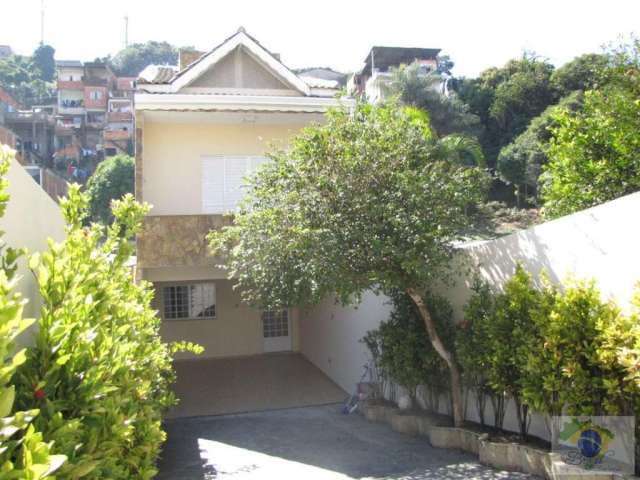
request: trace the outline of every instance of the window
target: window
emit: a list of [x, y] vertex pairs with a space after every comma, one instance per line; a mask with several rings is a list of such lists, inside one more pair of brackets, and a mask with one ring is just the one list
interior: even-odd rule
[[163, 301], [163, 315], [165, 319], [198, 319], [215, 318], [216, 314], [215, 302], [215, 285], [212, 283], [195, 283], [193, 284], [167, 285], [163, 287], [162, 291]]
[[202, 158], [202, 207], [204, 213], [224, 213], [235, 210], [243, 196], [246, 187], [244, 179], [261, 164], [269, 160], [265, 157], [253, 156], [217, 156], [206, 156]]
[[280, 310], [278, 311], [265, 311], [262, 313], [263, 331], [263, 338], [282, 337], [286, 337], [289, 335], [288, 312], [287, 310]]
[[94, 90], [90, 91], [90, 99], [93, 100], [101, 100], [102, 98], [102, 91], [98, 90]]

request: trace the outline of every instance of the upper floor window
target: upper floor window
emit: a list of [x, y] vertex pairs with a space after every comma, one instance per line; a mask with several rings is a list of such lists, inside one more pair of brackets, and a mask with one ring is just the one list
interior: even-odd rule
[[202, 157], [202, 208], [204, 213], [221, 214], [235, 210], [246, 191], [245, 177], [252, 173], [261, 164], [269, 160], [265, 157], [259, 156], [236, 156], [215, 155]]
[[92, 100], [101, 100], [103, 97], [103, 92], [99, 90], [93, 90], [89, 92], [91, 101]]

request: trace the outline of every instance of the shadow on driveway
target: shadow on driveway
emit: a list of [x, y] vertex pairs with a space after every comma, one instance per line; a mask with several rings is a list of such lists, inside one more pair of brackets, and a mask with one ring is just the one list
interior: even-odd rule
[[169, 437], [162, 456], [159, 479], [174, 480], [246, 480], [251, 479], [340, 480], [365, 478], [407, 480], [438, 479], [528, 479], [533, 477], [515, 473], [499, 472], [479, 464], [473, 456], [459, 451], [432, 448], [424, 438], [412, 437], [393, 432], [387, 425], [369, 423], [359, 415], [342, 416], [339, 405], [331, 405], [236, 415], [168, 420], [166, 426]]

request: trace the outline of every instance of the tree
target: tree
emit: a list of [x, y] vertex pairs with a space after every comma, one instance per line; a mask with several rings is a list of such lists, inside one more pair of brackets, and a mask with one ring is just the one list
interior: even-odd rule
[[470, 111], [479, 117], [484, 128], [483, 133], [480, 138], [489, 168], [494, 168], [500, 149], [511, 142], [516, 136], [525, 130], [530, 121], [558, 99], [557, 93], [551, 82], [551, 76], [554, 69], [553, 65], [531, 53], [525, 52], [521, 58], [511, 60], [499, 68], [494, 67], [483, 71], [477, 79], [460, 79], [452, 83], [462, 101], [469, 105]]
[[56, 69], [54, 56], [55, 54], [55, 50], [52, 46], [41, 44], [34, 52], [32, 58], [34, 66], [39, 69], [41, 79], [47, 82], [53, 81]]
[[[444, 136], [455, 133], [468, 135], [476, 137], [480, 134], [482, 129], [479, 117], [469, 111], [469, 107], [453, 92], [446, 96], [442, 91], [443, 77], [440, 72], [432, 72], [426, 75], [420, 72], [418, 63], [407, 66], [402, 66], [394, 70], [392, 80], [388, 87], [390, 93], [398, 96], [403, 103], [428, 111], [432, 127], [439, 135]], [[449, 66], [444, 62], [443, 67]]]
[[543, 113], [533, 119], [525, 131], [515, 138], [513, 142], [501, 149], [497, 161], [497, 170], [500, 177], [503, 181], [516, 187], [516, 198], [519, 205], [526, 200], [529, 194], [536, 195], [538, 187], [538, 180], [542, 172], [542, 168], [547, 164], [548, 160], [547, 152], [552, 135], [552, 129], [558, 126], [555, 119], [557, 114], [565, 109], [572, 112], [578, 111], [582, 107], [583, 95], [582, 91], [576, 91], [561, 100], [558, 104], [547, 107]]
[[135, 162], [132, 157], [125, 155], [116, 155], [105, 160], [99, 164], [94, 173], [89, 179], [87, 183], [87, 192], [89, 196], [90, 220], [109, 224], [113, 219], [111, 208], [111, 202], [116, 199], [119, 199], [128, 193], [133, 193], [134, 189], [134, 180]]
[[164, 65], [176, 65], [178, 60], [178, 49], [174, 46], [166, 42], [149, 41], [145, 43], [138, 43], [130, 45], [116, 54], [111, 60], [111, 65], [116, 72], [122, 76], [136, 76], [149, 65], [153, 64]]
[[40, 68], [35, 66], [33, 60], [29, 57], [17, 55], [12, 55], [6, 58], [0, 59], [0, 84], [10, 92], [18, 102], [26, 106], [30, 106], [34, 104], [45, 103], [54, 99], [54, 88], [52, 84], [44, 80]]
[[386, 293], [401, 291], [410, 297], [420, 316], [432, 345], [449, 368], [455, 424], [460, 425], [463, 420], [459, 370], [451, 351], [443, 342], [424, 294], [429, 286], [446, 278], [454, 248], [453, 243], [469, 224], [468, 207], [482, 200], [487, 186], [486, 175], [482, 168], [461, 166], [439, 156], [438, 144], [423, 116], [395, 105], [373, 106], [360, 103], [351, 111], [340, 109], [328, 113], [326, 124], [308, 127], [293, 139], [289, 150], [271, 153], [271, 160], [250, 180], [251, 188], [243, 207], [237, 214], [233, 225], [210, 233], [209, 239], [214, 252], [222, 256], [230, 277], [236, 281], [245, 302], [264, 307], [315, 304], [333, 294], [344, 304], [354, 303], [367, 288]]
[[549, 147], [549, 162], [545, 170], [542, 193], [545, 217], [553, 218], [572, 213], [640, 190], [640, 137], [637, 133], [640, 129], [640, 106], [637, 93], [615, 86], [601, 90], [586, 92], [583, 110], [575, 113], [561, 111], [554, 117], [559, 126], [553, 130], [554, 137]]
[[577, 57], [555, 70], [551, 76], [551, 82], [559, 95], [564, 96], [568, 95], [577, 90], [586, 91], [596, 88], [603, 83], [603, 73], [608, 66], [610, 61], [610, 57], [607, 53], [601, 54], [588, 53]]

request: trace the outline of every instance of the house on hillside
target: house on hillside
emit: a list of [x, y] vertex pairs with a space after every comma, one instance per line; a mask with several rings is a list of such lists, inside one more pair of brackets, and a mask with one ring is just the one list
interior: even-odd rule
[[298, 75], [285, 66], [282, 61], [242, 29], [208, 52], [192, 52], [191, 56], [182, 56], [180, 68], [150, 66], [140, 76], [135, 97], [136, 141], [135, 193], [137, 200], [153, 204], [137, 244], [137, 270], [139, 277], [154, 283], [156, 307], [163, 321], [162, 331], [166, 341], [185, 340], [198, 342], [205, 347], [205, 356], [215, 357], [249, 355], [278, 351], [294, 351], [299, 349], [298, 314], [295, 309], [280, 311], [257, 311], [243, 304], [224, 271], [215, 268], [216, 261], [208, 252], [205, 235], [230, 220], [222, 214], [233, 212], [243, 194], [243, 177], [266, 160], [265, 153], [272, 144], [284, 146], [293, 135], [311, 122], [321, 122], [328, 108], [351, 103], [349, 99], [336, 99], [339, 86], [335, 81]]
[[381, 100], [384, 96], [384, 86], [391, 78], [391, 70], [400, 66], [418, 63], [422, 72], [426, 74], [436, 70], [438, 66], [438, 55], [441, 50], [436, 48], [415, 48], [395, 47], [373, 46], [366, 57], [363, 68], [350, 77], [346, 87], [349, 94], [356, 95], [365, 95], [370, 102], [375, 103]]

